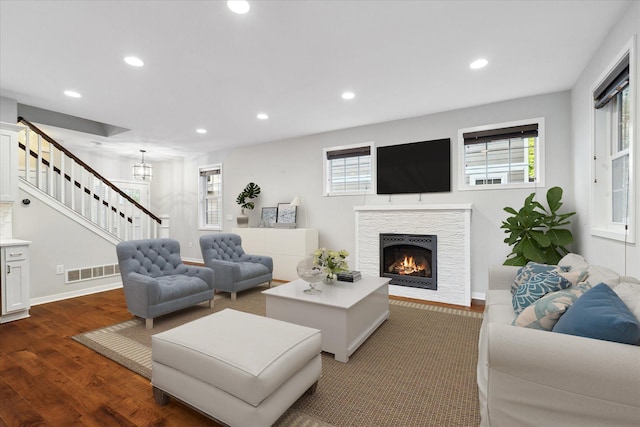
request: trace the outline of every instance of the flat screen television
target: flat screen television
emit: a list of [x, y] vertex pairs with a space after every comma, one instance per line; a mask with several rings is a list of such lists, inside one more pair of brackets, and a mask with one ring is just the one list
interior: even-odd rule
[[451, 192], [451, 167], [450, 138], [410, 143], [377, 148], [377, 194], [396, 194], [442, 192]]

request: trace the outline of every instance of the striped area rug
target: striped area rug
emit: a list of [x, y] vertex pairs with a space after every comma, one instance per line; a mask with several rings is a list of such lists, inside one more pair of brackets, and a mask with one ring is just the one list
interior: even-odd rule
[[[468, 311], [390, 299], [390, 318], [351, 356], [348, 364], [335, 361], [332, 354], [322, 353], [322, 374], [316, 394], [303, 396], [277, 421], [276, 426], [462, 426], [466, 427], [479, 425], [478, 399], [476, 383], [477, 343], [482, 314]], [[226, 308], [232, 308], [261, 315], [265, 315], [265, 303], [261, 288], [241, 293], [234, 303], [225, 294], [217, 295], [214, 308], [210, 309], [204, 304], [156, 319], [152, 330], [145, 329], [144, 320], [134, 319], [75, 336], [74, 339], [146, 378], [151, 378], [151, 335]]]

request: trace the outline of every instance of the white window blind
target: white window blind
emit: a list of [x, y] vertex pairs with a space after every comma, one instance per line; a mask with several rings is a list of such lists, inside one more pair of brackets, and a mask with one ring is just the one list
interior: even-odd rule
[[542, 176], [541, 161], [542, 127], [543, 119], [532, 119], [532, 120], [510, 125], [494, 125], [468, 129], [460, 131], [462, 147], [462, 189], [514, 186], [532, 186], [541, 183]]
[[367, 144], [336, 147], [329, 148], [324, 150], [325, 178], [325, 195], [337, 195], [360, 194], [368, 192], [372, 189], [372, 164], [372, 142]]

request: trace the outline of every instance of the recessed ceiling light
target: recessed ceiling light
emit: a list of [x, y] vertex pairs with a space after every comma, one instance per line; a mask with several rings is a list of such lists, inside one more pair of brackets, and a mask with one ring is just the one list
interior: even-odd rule
[[200, 128], [196, 129], [196, 132], [200, 134], [206, 134], [207, 132], [207, 130], [203, 128]]
[[81, 94], [75, 91], [71, 90], [68, 90], [64, 91], [64, 94], [69, 97], [76, 98], [81, 98], [82, 96]]
[[144, 64], [144, 62], [139, 58], [132, 56], [128, 56], [124, 58], [124, 61], [128, 64], [135, 67], [142, 67]]
[[355, 98], [355, 94], [352, 92], [348, 91], [346, 92], [345, 92], [341, 95], [343, 99], [348, 100], [354, 99]]
[[257, 113], [257, 118], [261, 120], [267, 120], [269, 118], [268, 114], [264, 113], [259, 113], [258, 115]]
[[474, 61], [470, 64], [470, 68], [473, 69], [480, 69], [484, 67], [488, 64], [488, 61], [486, 59], [482, 58], [481, 58]]
[[227, 7], [233, 12], [237, 14], [245, 14], [250, 10], [250, 6], [248, 2], [249, 1], [239, 0], [230, 0], [228, 1], [227, 2]]

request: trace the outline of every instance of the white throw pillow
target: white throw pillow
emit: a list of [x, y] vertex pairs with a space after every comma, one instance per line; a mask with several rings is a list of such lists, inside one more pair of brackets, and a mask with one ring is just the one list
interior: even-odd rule
[[569, 267], [569, 271], [578, 270], [586, 270], [589, 268], [589, 264], [583, 256], [573, 253], [569, 253], [560, 260], [557, 265], [561, 267]]
[[640, 321], [640, 283], [620, 282], [614, 289], [614, 291], [627, 306], [636, 318]]

